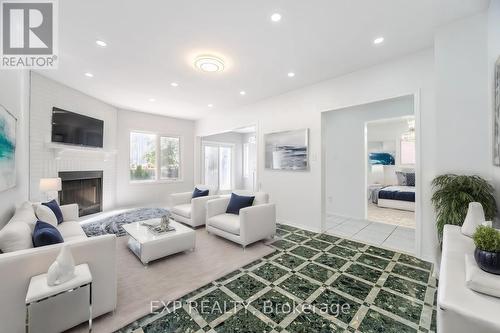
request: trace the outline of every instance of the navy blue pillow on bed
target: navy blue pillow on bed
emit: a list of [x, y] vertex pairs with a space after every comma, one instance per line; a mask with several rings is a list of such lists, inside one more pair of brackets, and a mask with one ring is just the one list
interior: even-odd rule
[[194, 191], [193, 192], [192, 198], [202, 197], [207, 196], [209, 195], [209, 191], [208, 189], [204, 190], [201, 190], [195, 187]]
[[240, 196], [236, 194], [232, 193], [231, 196], [230, 201], [227, 208], [226, 213], [239, 215], [240, 208], [241, 209], [247, 207], [252, 206], [255, 197], [253, 196]]
[[41, 204], [49, 208], [50, 208], [55, 215], [58, 223], [59, 224], [63, 222], [63, 215], [58, 203], [57, 202], [56, 200], [52, 200], [52, 201], [45, 203], [43, 203]]
[[406, 173], [406, 185], [409, 186], [415, 186], [415, 173]]
[[43, 246], [55, 244], [64, 242], [62, 236], [58, 230], [52, 225], [48, 223], [40, 221], [37, 221], [34, 229], [32, 239], [33, 237], [33, 243], [34, 247], [38, 247]]

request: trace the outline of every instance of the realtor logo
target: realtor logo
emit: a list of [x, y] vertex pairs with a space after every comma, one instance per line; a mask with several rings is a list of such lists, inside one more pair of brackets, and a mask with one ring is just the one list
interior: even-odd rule
[[57, 62], [56, 48], [57, 44], [57, 5], [56, 0], [16, 1], [0, 0], [1, 7], [0, 16], [2, 20], [1, 29], [1, 60], [0, 67], [4, 69], [41, 68], [56, 68]]

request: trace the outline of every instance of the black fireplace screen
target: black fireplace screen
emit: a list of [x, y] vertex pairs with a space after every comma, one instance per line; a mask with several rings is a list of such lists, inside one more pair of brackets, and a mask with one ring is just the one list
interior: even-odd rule
[[79, 216], [83, 216], [103, 211], [102, 210], [102, 185], [103, 171], [79, 171], [77, 172], [60, 172], [59, 175], [62, 181], [62, 189], [59, 193], [59, 200], [61, 205], [77, 203], [79, 206]]

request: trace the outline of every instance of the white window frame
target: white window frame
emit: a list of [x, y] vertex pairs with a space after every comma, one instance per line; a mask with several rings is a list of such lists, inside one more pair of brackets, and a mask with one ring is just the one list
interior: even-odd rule
[[243, 165], [243, 171], [242, 169], [243, 178], [247, 178], [247, 180], [250, 176], [250, 167], [249, 163], [250, 149], [250, 144], [249, 142], [245, 142], [242, 146], [243, 154], [243, 159], [242, 157]]
[[[128, 167], [130, 171], [131, 161], [130, 154], [132, 147], [131, 148], [130, 138], [133, 133], [155, 135], [156, 137], [155, 151], [156, 153], [155, 179], [151, 180], [135, 180], [131, 179], [129, 171], [129, 183], [132, 184], [149, 184], [170, 183], [174, 183], [183, 182], [183, 164], [183, 153], [184, 149], [183, 142], [183, 137], [179, 135], [170, 134], [166, 134], [157, 132], [138, 130], [129, 130], [129, 138], [128, 142], [129, 146], [128, 159]], [[167, 179], [161, 178], [161, 164], [160, 160], [161, 154], [161, 137], [175, 138], [179, 138], [179, 173], [178, 178], [172, 179]]]
[[[400, 156], [400, 161], [401, 165], [415, 165], [416, 163], [416, 152], [417, 154], [416, 147], [416, 141], [414, 140], [406, 140], [402, 139], [401, 141], [400, 139], [400, 147], [399, 145], [400, 151], [399, 150]], [[403, 161], [403, 143], [413, 143], [414, 145], [415, 152], [414, 163], [404, 163], [408, 161]]]
[[[201, 147], [202, 145], [202, 154], [201, 158], [202, 170], [201, 169], [202, 182], [206, 181], [205, 180], [205, 147], [208, 146], [216, 147], [220, 150], [220, 147], [227, 147], [231, 149], [231, 165], [230, 190], [224, 190], [221, 192], [230, 192], [234, 188], [235, 180], [235, 144], [231, 143], [218, 142], [210, 141], [203, 141]], [[217, 192], [220, 192], [220, 187], [219, 189], [220, 181], [220, 166], [218, 169], [218, 177]], [[219, 162], [219, 157], [218, 158], [218, 164]], [[220, 151], [217, 152], [220, 154]]]

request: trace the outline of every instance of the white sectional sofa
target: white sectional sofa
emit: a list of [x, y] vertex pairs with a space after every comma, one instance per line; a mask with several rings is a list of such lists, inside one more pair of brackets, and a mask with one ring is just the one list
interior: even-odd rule
[[462, 234], [460, 226], [446, 225], [444, 229], [443, 238], [441, 266], [437, 301], [438, 305], [437, 316], [437, 331], [440, 333], [469, 333], [473, 332], [484, 333], [500, 333], [500, 298], [490, 296], [473, 291], [466, 286], [465, 269], [465, 253], [473, 254], [475, 247], [473, 240], [469, 237]]
[[[46, 272], [57, 256], [63, 244], [68, 244], [75, 260], [75, 264], [88, 263], [93, 277], [93, 318], [112, 311], [116, 308], [117, 298], [116, 258], [116, 235], [107, 235], [89, 238], [85, 234], [78, 221], [78, 205], [72, 205], [61, 206], [64, 220], [57, 228], [64, 239], [64, 243], [34, 248], [33, 247], [0, 254], [0, 319], [2, 332], [17, 333], [25, 332], [25, 297], [31, 277]], [[88, 320], [88, 289], [84, 288], [71, 293], [61, 295], [33, 306], [31, 314], [31, 332], [44, 333], [61, 332]], [[36, 218], [31, 205], [23, 204], [5, 227], [0, 230], [0, 245], [5, 241], [5, 237], [10, 237], [9, 232], [14, 232], [17, 227], [25, 228], [23, 224], [13, 228], [12, 223], [34, 223], [28, 219]]]

